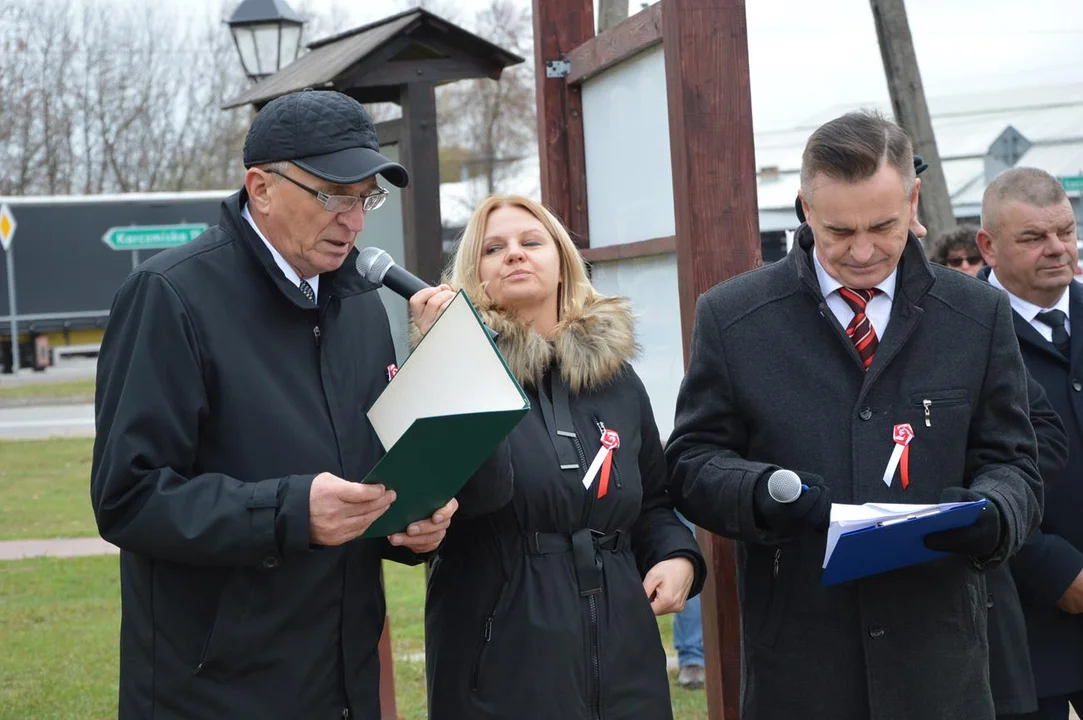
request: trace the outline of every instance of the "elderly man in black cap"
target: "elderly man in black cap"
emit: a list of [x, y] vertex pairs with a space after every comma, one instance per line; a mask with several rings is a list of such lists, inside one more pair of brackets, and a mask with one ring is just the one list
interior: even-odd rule
[[[360, 538], [395, 499], [395, 492], [362, 481], [383, 451], [364, 415], [389, 381], [395, 356], [387, 315], [374, 287], [355, 271], [355, 238], [387, 195], [376, 176], [402, 188], [408, 181], [407, 170], [380, 154], [373, 123], [359, 102], [334, 91], [303, 91], [273, 100], [255, 117], [245, 142], [245, 187], [224, 202], [220, 222], [187, 246], [159, 253], [136, 269], [117, 292], [99, 357], [91, 493], [100, 535], [120, 547], [122, 601], [119, 719], [268, 718], [319, 720], [379, 717], [379, 641], [385, 610], [379, 570], [384, 556], [412, 563], [439, 545], [453, 513], [488, 512], [511, 497], [510, 462], [505, 448], [497, 451], [459, 496], [431, 518], [388, 538]], [[428, 323], [452, 295], [443, 287], [427, 290], [420, 321]]]

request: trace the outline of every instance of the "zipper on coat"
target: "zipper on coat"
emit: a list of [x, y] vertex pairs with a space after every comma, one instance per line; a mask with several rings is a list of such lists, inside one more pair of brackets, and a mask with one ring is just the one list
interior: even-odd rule
[[[595, 499], [595, 493], [588, 490], [585, 495], [584, 507], [581, 522], [584, 526], [588, 526]], [[579, 462], [581, 472], [585, 472], [589, 465], [585, 452], [579, 440], [578, 435], [571, 437]]]
[[781, 548], [776, 548], [774, 555], [773, 570], [773, 578], [777, 579], [779, 573], [779, 569], [781, 552]]
[[[619, 470], [615, 457], [614, 456], [611, 466], [614, 481], [616, 489], [621, 489], [622, 487]], [[600, 436], [604, 435], [606, 428], [603, 422], [595, 415], [594, 420], [599, 430]]]
[[315, 325], [313, 328], [313, 333], [315, 341], [316, 346], [318, 347], [320, 346], [321, 332], [319, 325]]
[[601, 687], [598, 633], [598, 616], [596, 600], [596, 595], [590, 595], [588, 599], [590, 618], [590, 637], [593, 687], [592, 700], [592, 719], [601, 720]]
[[486, 648], [491, 641], [492, 637], [492, 629], [494, 618], [495, 608], [490, 613], [486, 619], [483, 634], [483, 640], [479, 649], [472, 674], [472, 681], [471, 685], [474, 692], [478, 691], [480, 684], [480, 676], [482, 661]]
[[[596, 596], [591, 594], [588, 598], [590, 649], [590, 661], [592, 672], [591, 711], [593, 720], [601, 720], [601, 693], [600, 660], [598, 633], [598, 616]], [[592, 511], [595, 499], [595, 493], [587, 491], [582, 524], [587, 525]], [[581, 468], [585, 470], [588, 466], [586, 455], [577, 435], [572, 438]], [[597, 424], [602, 424], [596, 419]]]

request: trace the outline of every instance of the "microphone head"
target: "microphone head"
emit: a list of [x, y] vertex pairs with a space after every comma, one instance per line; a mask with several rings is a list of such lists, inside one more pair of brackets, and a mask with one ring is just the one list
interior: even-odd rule
[[384, 277], [391, 266], [395, 264], [391, 256], [384, 250], [374, 247], [366, 247], [360, 251], [356, 264], [357, 272], [367, 280], [378, 285], [382, 285]]
[[802, 484], [799, 476], [791, 470], [780, 469], [773, 472], [768, 480], [768, 494], [777, 502], [786, 504], [794, 502], [800, 496], [802, 489]]

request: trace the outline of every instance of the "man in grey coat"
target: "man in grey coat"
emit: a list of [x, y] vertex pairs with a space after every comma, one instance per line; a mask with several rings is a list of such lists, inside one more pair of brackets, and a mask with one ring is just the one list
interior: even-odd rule
[[[812, 133], [802, 158], [801, 197], [806, 218], [788, 258], [717, 285], [698, 301], [689, 367], [678, 398], [675, 425], [667, 451], [676, 505], [695, 524], [740, 541], [738, 569], [743, 630], [742, 720], [829, 718], [836, 720], [990, 720], [995, 716], [988, 676], [984, 569], [1010, 558], [1040, 521], [1042, 493], [1028, 408], [1026, 378], [1006, 298], [971, 277], [929, 264], [917, 239], [908, 231], [916, 212], [920, 182], [914, 175], [911, 143], [899, 127], [874, 114], [852, 113], [829, 122]], [[820, 580], [831, 503], [933, 503], [983, 499], [989, 503], [974, 525], [926, 537], [926, 546], [949, 553], [937, 560], [837, 585], [823, 586]], [[789, 505], [772, 500], [766, 481], [780, 467], [797, 472], [809, 489]], [[911, 428], [907, 463], [890, 467], [898, 427]]]

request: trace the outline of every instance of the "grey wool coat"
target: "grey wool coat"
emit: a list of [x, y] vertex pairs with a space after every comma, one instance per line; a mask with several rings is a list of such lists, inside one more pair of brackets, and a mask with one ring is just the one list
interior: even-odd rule
[[[822, 296], [812, 261], [813, 235], [807, 225], [800, 228], [792, 252], [781, 261], [725, 281], [704, 294], [697, 303], [690, 364], [677, 400], [676, 421], [667, 452], [675, 504], [695, 524], [738, 541], [738, 575], [743, 637], [742, 720], [836, 719], [842, 720], [991, 720], [995, 714], [989, 684], [984, 577], [973, 560], [957, 555], [827, 588], [820, 583], [826, 533], [811, 531], [786, 541], [756, 526], [752, 509], [755, 481], [781, 467], [823, 476], [832, 503], [936, 503], [947, 486], [967, 486], [994, 503], [1001, 516], [1001, 542], [987, 566], [1013, 555], [1040, 520], [1042, 494], [1033, 429], [1029, 420], [1026, 380], [1007, 296], [961, 273], [930, 265], [912, 234], [900, 262], [890, 320], [868, 373]], [[898, 472], [890, 487], [881, 479], [894, 446], [894, 425], [912, 425], [908, 489], [902, 489]]]

